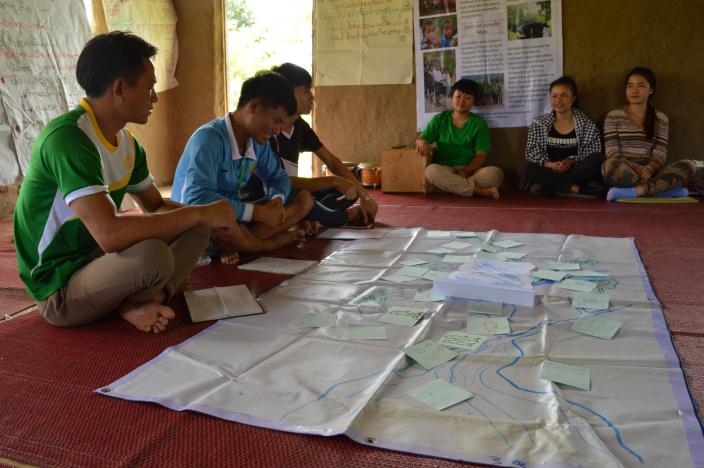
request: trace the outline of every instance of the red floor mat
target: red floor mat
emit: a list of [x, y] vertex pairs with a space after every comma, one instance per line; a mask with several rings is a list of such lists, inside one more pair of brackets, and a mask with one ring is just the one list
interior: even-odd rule
[[[239, 466], [461, 466], [448, 461], [371, 448], [340, 437], [327, 438], [277, 432], [228, 422], [198, 414], [174, 412], [159, 406], [100, 397], [91, 390], [115, 380], [160, 353], [165, 348], [183, 341], [209, 324], [185, 324], [183, 299], [179, 296], [173, 304], [178, 313], [177, 323], [162, 335], [146, 336], [117, 319], [108, 319], [82, 328], [64, 329], [48, 326], [36, 312], [0, 324], [0, 456], [24, 462], [45, 465], [114, 466], [120, 465]], [[612, 204], [601, 201], [547, 200], [507, 193], [499, 202], [445, 196], [406, 196], [378, 194], [380, 224], [403, 227], [420, 226], [434, 229], [497, 230], [508, 232], [552, 232], [635, 237], [653, 285], [664, 307], [695, 401], [704, 402], [703, 330], [704, 290], [704, 247], [701, 243], [704, 226], [701, 204], [668, 206]], [[277, 284], [284, 276], [241, 271], [231, 266], [215, 264], [196, 269], [191, 276], [191, 289], [244, 282], [261, 294]], [[302, 248], [292, 247], [271, 254], [280, 257], [315, 259], [337, 249], [343, 241], [312, 240]], [[255, 257], [243, 255], [242, 264]]]
[[0, 319], [6, 315], [11, 315], [26, 309], [35, 304], [35, 301], [31, 298], [21, 289], [0, 289]]

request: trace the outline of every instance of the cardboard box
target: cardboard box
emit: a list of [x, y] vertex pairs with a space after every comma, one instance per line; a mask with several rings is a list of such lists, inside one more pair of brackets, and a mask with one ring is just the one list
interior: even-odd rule
[[425, 186], [424, 171], [428, 162], [426, 156], [420, 156], [416, 151], [414, 147], [405, 147], [383, 150], [382, 153], [382, 179], [381, 188], [383, 192], [398, 192], [421, 193], [425, 193]]

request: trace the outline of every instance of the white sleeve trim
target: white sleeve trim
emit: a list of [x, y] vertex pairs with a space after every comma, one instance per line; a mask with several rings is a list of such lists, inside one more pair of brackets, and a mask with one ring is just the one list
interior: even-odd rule
[[136, 193], [141, 192], [153, 185], [154, 181], [153, 177], [149, 173], [143, 180], [136, 184], [127, 186], [126, 191], [129, 193]]
[[245, 222], [247, 222], [251, 221], [253, 215], [253, 211], [254, 205], [250, 203], [246, 203], [244, 208], [244, 212], [241, 220]]
[[74, 201], [79, 198], [103, 192], [108, 193], [108, 187], [104, 185], [103, 186], [95, 185], [91, 186], [84, 187], [67, 194], [64, 198], [65, 204], [70, 205]]

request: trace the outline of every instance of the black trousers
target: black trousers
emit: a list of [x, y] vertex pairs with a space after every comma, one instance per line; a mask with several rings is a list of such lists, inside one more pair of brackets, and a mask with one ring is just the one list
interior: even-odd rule
[[560, 173], [555, 172], [540, 165], [529, 163], [526, 169], [526, 178], [531, 182], [539, 183], [549, 190], [560, 192], [569, 193], [573, 184], [582, 185], [591, 182], [596, 182], [603, 183], [601, 172], [601, 166], [604, 160], [604, 156], [600, 153], [594, 153], [577, 162], [567, 171]]

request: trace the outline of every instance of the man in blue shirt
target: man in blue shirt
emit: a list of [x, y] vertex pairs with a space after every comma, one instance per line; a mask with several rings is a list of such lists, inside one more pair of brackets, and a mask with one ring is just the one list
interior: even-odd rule
[[[262, 251], [274, 249], [295, 242], [305, 236], [301, 229], [288, 230], [303, 219], [311, 208], [313, 201], [309, 192], [301, 191], [288, 203], [291, 185], [290, 180], [270, 146], [269, 139], [280, 131], [283, 120], [296, 112], [296, 101], [290, 83], [279, 74], [268, 72], [246, 80], [243, 84], [237, 109], [222, 118], [217, 118], [201, 126], [189, 139], [177, 167], [172, 192], [173, 200], [186, 204], [200, 204], [226, 199], [233, 207], [240, 222], [247, 223], [249, 229], [243, 229], [245, 236], [235, 237], [217, 230], [208, 250], [209, 254], [221, 253], [221, 262], [236, 262], [236, 251]], [[240, 191], [254, 174], [264, 182], [265, 198], [255, 203], [241, 202]]]

